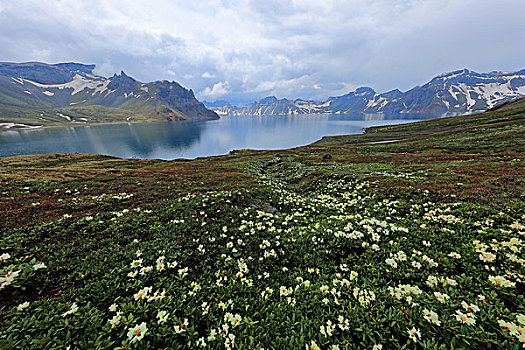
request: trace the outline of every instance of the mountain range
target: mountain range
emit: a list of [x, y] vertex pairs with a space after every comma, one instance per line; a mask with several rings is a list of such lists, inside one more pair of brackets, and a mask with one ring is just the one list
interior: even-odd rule
[[479, 73], [466, 69], [438, 75], [425, 85], [415, 87], [405, 92], [396, 89], [385, 93], [379, 93], [368, 87], [362, 87], [343, 96], [331, 97], [324, 101], [318, 101], [298, 99], [293, 100], [281, 99], [271, 96], [251, 104], [242, 106], [233, 106], [224, 101], [217, 101], [213, 103], [204, 102], [208, 107], [221, 115], [280, 115], [318, 113], [418, 113], [441, 115], [454, 114], [462, 114], [486, 110], [499, 104], [525, 95], [525, 69], [514, 72], [501, 72]]
[[164, 80], [146, 83], [138, 81], [122, 72], [109, 78], [94, 74], [95, 66], [76, 63], [47, 64], [38, 62], [28, 63], [0, 63], [0, 122], [15, 122], [46, 125], [51, 125], [61, 121], [82, 123], [93, 122], [108, 122], [137, 120], [148, 121], [198, 119], [217, 119], [219, 115], [209, 110], [195, 98], [193, 91], [186, 89], [177, 83]]

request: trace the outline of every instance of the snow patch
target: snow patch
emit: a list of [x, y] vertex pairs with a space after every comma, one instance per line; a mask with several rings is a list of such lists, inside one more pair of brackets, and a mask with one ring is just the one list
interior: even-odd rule
[[69, 121], [73, 120], [71, 118], [71, 117], [68, 116], [61, 113], [57, 113], [57, 116], [61, 117]]
[[49, 84], [51, 85], [42, 84], [29, 80], [24, 79], [23, 81], [33, 84], [35, 86], [42, 88], [73, 89], [72, 96], [86, 89], [94, 90], [93, 95], [97, 93], [101, 93], [106, 90], [108, 85], [111, 82], [108, 80], [103, 81], [99, 80], [91, 80], [78, 74], [70, 82], [62, 84]]
[[22, 85], [24, 84], [23, 79], [19, 78], [17, 78], [11, 77], [12, 80]]
[[23, 91], [27, 94], [31, 95], [33, 94], [29, 91], [27, 90]]
[[40, 125], [35, 126], [18, 123], [0, 123], [0, 129], [9, 129], [17, 127], [18, 128], [30, 129], [34, 129], [43, 127], [44, 126]]
[[47, 91], [41, 92], [45, 95], [50, 96], [54, 96], [54, 93], [46, 90]]

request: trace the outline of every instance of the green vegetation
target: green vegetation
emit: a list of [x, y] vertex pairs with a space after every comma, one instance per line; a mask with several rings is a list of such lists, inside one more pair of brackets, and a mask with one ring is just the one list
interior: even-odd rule
[[[276, 152], [241, 150], [226, 156], [203, 158], [192, 161], [125, 160], [80, 154], [24, 156], [0, 159], [1, 200], [0, 205], [0, 348], [193, 349], [197, 348], [270, 349], [403, 349], [408, 348], [455, 349], [519, 349], [525, 345], [525, 262], [524, 249], [525, 101], [483, 114], [371, 129], [364, 135], [326, 138], [310, 146]], [[398, 139], [394, 143], [372, 143]], [[333, 159], [322, 159], [327, 152]]]

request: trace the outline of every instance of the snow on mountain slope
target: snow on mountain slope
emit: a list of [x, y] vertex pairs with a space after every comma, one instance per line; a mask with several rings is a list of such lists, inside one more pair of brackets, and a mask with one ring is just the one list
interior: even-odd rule
[[379, 113], [429, 113], [438, 115], [467, 113], [485, 110], [499, 104], [525, 95], [525, 70], [514, 72], [501, 72], [479, 73], [465, 69], [439, 75], [427, 83], [405, 92], [394, 90], [383, 94], [377, 93], [372, 88], [361, 88], [342, 96], [332, 97], [325, 101], [320, 102], [300, 100], [279, 100], [274, 97], [265, 99], [249, 105], [239, 107], [228, 105], [211, 108], [222, 115], [247, 115], [252, 114], [263, 115], [317, 113], [347, 113], [356, 112]]

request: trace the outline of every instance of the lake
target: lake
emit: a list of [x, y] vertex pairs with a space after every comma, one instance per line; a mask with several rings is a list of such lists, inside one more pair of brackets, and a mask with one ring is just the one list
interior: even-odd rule
[[28, 130], [14, 129], [0, 131], [0, 157], [27, 154], [82, 153], [108, 155], [123, 158], [158, 159], [170, 160], [180, 158], [194, 158], [203, 156], [224, 155], [235, 149], [285, 149], [310, 144], [325, 136], [362, 133], [365, 127], [405, 123], [432, 118], [432, 116], [421, 116], [373, 114], [316, 114], [314, 115], [222, 117], [218, 120], [208, 121], [192, 121], [139, 124], [132, 123], [45, 128]]

